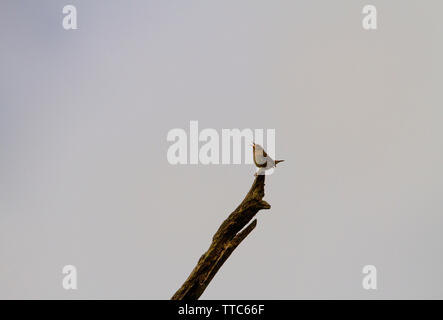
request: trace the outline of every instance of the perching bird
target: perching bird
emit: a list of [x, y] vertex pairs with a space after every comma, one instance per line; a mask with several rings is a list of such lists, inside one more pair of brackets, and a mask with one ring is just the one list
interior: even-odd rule
[[285, 160], [274, 160], [270, 157], [267, 154], [264, 150], [263, 147], [257, 144], [253, 143], [253, 158], [255, 165], [259, 168], [257, 172], [254, 174], [255, 176], [259, 175], [263, 175], [266, 170], [276, 167], [277, 164], [284, 161]]

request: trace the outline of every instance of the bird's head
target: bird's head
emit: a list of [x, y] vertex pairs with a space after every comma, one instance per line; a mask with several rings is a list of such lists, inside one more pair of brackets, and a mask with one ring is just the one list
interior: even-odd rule
[[253, 142], [252, 145], [254, 151], [257, 150], [264, 150], [262, 146], [258, 144], [255, 144], [255, 142]]

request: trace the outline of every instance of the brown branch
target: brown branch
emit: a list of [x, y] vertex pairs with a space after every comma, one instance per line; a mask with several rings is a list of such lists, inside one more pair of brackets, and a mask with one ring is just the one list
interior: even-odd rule
[[250, 233], [257, 226], [257, 220], [255, 219], [250, 223], [259, 210], [264, 209], [270, 209], [271, 206], [265, 201], [261, 200], [264, 196], [264, 187], [265, 175], [258, 175], [255, 179], [247, 195], [241, 203], [228, 217], [221, 225], [213, 237], [212, 243], [209, 248], [200, 258], [197, 264], [187, 279], [176, 293], [172, 296], [171, 300], [194, 300], [199, 298], [223, 264], [237, 247]]

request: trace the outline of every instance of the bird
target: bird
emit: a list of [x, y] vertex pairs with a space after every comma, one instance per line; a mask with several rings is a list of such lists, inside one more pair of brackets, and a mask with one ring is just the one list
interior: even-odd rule
[[284, 161], [285, 160], [274, 160], [270, 157], [267, 154], [261, 145], [257, 144], [253, 142], [252, 144], [253, 150], [253, 159], [255, 164], [257, 168], [259, 168], [257, 172], [253, 175], [255, 176], [259, 175], [263, 175], [266, 170], [276, 167], [277, 164]]

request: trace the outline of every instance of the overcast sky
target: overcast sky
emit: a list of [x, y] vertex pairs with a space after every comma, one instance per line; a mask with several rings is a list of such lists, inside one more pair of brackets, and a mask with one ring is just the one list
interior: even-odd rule
[[[175, 127], [189, 131], [189, 122], [197, 119], [200, 128], [275, 129], [276, 156], [285, 160], [266, 181], [265, 199], [273, 208], [259, 212], [257, 226], [221, 268], [203, 295], [202, 299], [395, 298], [443, 298], [443, 158], [442, 35], [442, 1], [371, 1], [378, 10], [378, 30], [369, 31], [362, 29], [362, 8], [368, 1], [256, 1], [170, 1], [30, 1], [2, 0], [0, 10], [0, 298], [83, 299], [102, 298], [169, 299], [186, 279], [221, 223], [243, 199], [253, 181], [254, 165], [169, 165], [167, 133]], [[73, 264], [78, 270], [78, 289], [68, 291], [62, 288], [62, 267]], [[63, 5], [72, 3], [77, 9], [78, 30], [63, 30]], [[376, 265], [378, 290], [362, 289], [363, 266]]]

